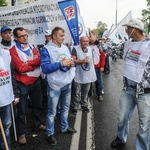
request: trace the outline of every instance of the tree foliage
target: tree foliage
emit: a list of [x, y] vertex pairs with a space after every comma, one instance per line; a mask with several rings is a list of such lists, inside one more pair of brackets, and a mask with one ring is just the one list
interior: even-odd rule
[[150, 31], [150, 0], [146, 0], [147, 2], [147, 6], [148, 8], [147, 9], [143, 9], [142, 12], [142, 20], [144, 23], [146, 28], [146, 32], [149, 33]]
[[92, 32], [99, 37], [102, 37], [104, 31], [107, 30], [107, 24], [102, 22], [103, 21], [98, 21], [97, 26], [96, 27], [98, 28], [93, 29]]
[[7, 0], [0, 0], [0, 6], [7, 6], [9, 4], [5, 1]]

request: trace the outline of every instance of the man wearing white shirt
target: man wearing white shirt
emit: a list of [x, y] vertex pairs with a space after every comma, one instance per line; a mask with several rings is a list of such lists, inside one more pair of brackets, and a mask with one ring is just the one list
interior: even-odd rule
[[[9, 150], [10, 148], [10, 134], [9, 129], [11, 125], [11, 107], [10, 107], [13, 100], [15, 99], [15, 100], [19, 99], [19, 91], [17, 87], [16, 81], [14, 77], [11, 73], [12, 72], [10, 66], [11, 58], [9, 54], [5, 50], [1, 48], [1, 45], [0, 48], [0, 116], [3, 126], [6, 137], [6, 138], [8, 145]], [[4, 150], [6, 149], [4, 145], [4, 143], [1, 132], [0, 133], [0, 150]]]
[[54, 145], [58, 144], [54, 136], [55, 131], [54, 127], [55, 123], [55, 118], [57, 110], [58, 102], [60, 102], [60, 129], [62, 133], [70, 133], [72, 134], [77, 132], [76, 130], [70, 127], [69, 128], [68, 118], [68, 114], [70, 105], [71, 97], [71, 84], [73, 79], [75, 75], [75, 70], [74, 63], [71, 58], [71, 55], [69, 50], [63, 43], [65, 35], [65, 31], [63, 28], [59, 27], [55, 27], [52, 31], [52, 40], [46, 45], [44, 47], [41, 51], [41, 56], [40, 56], [42, 72], [46, 74], [46, 79], [48, 84], [47, 88], [48, 98], [48, 110], [46, 120], [47, 136], [48, 136], [47, 140], [50, 145]]

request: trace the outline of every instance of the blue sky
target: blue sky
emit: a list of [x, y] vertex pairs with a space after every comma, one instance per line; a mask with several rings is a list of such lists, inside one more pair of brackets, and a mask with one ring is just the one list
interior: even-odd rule
[[135, 18], [141, 18], [141, 10], [147, 8], [146, 3], [147, 5], [146, 0], [80, 0], [76, 0], [78, 3], [80, 8], [81, 16], [82, 16], [86, 26], [91, 28], [92, 29], [96, 27], [98, 21], [102, 21], [102, 22], [107, 24], [109, 28], [114, 22], [115, 24], [116, 8], [116, 1], [117, 1], [117, 18], [118, 22], [122, 20], [128, 13], [131, 9], [132, 11], [132, 17]]

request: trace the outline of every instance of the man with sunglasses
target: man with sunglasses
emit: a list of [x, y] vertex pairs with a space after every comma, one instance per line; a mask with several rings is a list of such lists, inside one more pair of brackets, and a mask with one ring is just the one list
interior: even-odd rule
[[119, 106], [120, 108], [117, 125], [118, 128], [117, 135], [116, 139], [111, 143], [112, 148], [119, 147], [117, 146], [124, 145], [127, 141], [127, 139], [129, 127], [129, 122], [135, 108], [137, 106], [139, 118], [139, 127], [138, 132], [136, 136], [136, 150], [149, 150], [149, 143], [150, 115], [150, 42], [149, 40], [145, 38], [144, 31], [144, 24], [138, 19], [132, 19], [126, 24], [122, 26], [126, 26], [126, 33], [127, 33], [130, 40], [126, 42], [124, 49], [124, 87], [121, 93], [121, 95], [119, 101]]
[[41, 112], [42, 114], [42, 93], [40, 81], [40, 56], [39, 54], [33, 45], [28, 42], [28, 35], [26, 31], [23, 27], [18, 27], [13, 30], [13, 34], [15, 39], [14, 42], [14, 46], [10, 49], [10, 53], [12, 58], [12, 65], [14, 66], [15, 70], [15, 77], [17, 81], [18, 85], [18, 87], [20, 90], [20, 102], [16, 105], [17, 107], [17, 119], [16, 117], [17, 128], [18, 140], [19, 144], [26, 144], [26, 136], [25, 138], [26, 130], [26, 117], [25, 119], [26, 113], [26, 107], [28, 95], [31, 99], [32, 105], [32, 110], [34, 118], [33, 121], [34, 130], [46, 130], [46, 126], [42, 125]]

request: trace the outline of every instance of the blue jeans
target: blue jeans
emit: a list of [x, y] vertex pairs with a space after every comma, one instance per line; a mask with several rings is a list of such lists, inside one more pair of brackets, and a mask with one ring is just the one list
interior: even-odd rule
[[17, 132], [18, 136], [24, 135], [26, 132], [26, 123], [25, 119], [26, 113], [26, 109], [28, 96], [30, 97], [32, 105], [32, 112], [34, 117], [33, 124], [34, 128], [38, 128], [42, 123], [42, 117], [41, 119], [42, 111], [42, 91], [41, 86], [40, 79], [37, 79], [34, 83], [30, 85], [26, 85], [22, 83], [18, 82], [18, 86], [20, 90], [20, 101], [17, 105], [17, 119], [16, 117]]
[[127, 140], [128, 133], [129, 127], [129, 122], [135, 108], [137, 106], [139, 118], [139, 129], [136, 138], [136, 150], [149, 150], [149, 140], [150, 116], [150, 93], [138, 95], [138, 99], [136, 96], [136, 92], [134, 89], [130, 88], [126, 89], [128, 90], [122, 90], [122, 91], [119, 103], [120, 109], [120, 113], [118, 119], [118, 124], [117, 122], [118, 127], [118, 131], [117, 136], [125, 143]]
[[71, 84], [69, 84], [57, 90], [52, 89], [48, 84], [48, 86], [47, 90], [48, 94], [48, 110], [46, 119], [47, 135], [49, 136], [54, 134], [55, 118], [56, 115], [58, 102], [60, 102], [60, 126], [61, 130], [65, 130], [67, 129], [69, 125], [68, 124], [68, 116], [70, 104], [71, 98]]
[[100, 72], [100, 68], [95, 68], [95, 69], [97, 80], [95, 81], [96, 91], [97, 96], [102, 95], [103, 85], [102, 77], [102, 73]]
[[[11, 125], [12, 121], [11, 123], [11, 109], [10, 104], [2, 107], [0, 107], [0, 116], [3, 126], [7, 141], [9, 149], [10, 149], [10, 133], [9, 129]], [[1, 132], [0, 133], [0, 150], [5, 150], [5, 148]]]

